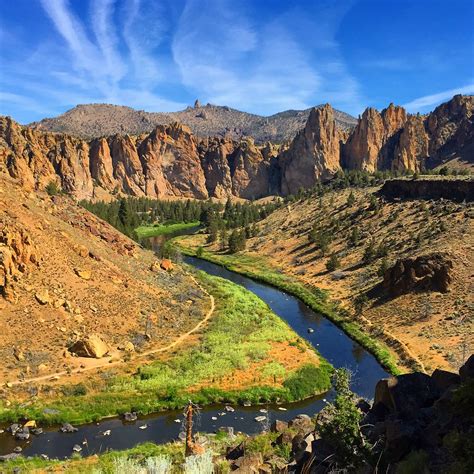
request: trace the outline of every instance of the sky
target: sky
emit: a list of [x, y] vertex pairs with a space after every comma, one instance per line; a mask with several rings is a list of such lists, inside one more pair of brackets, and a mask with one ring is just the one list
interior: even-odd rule
[[267, 116], [286, 109], [302, 109], [328, 102], [336, 108], [357, 116], [368, 106], [382, 109], [392, 102], [404, 106], [411, 112], [428, 112], [457, 93], [474, 94], [474, 0], [13, 0], [0, 0], [0, 113], [25, 123], [60, 114], [78, 104], [91, 103], [112, 103], [149, 111], [178, 111], [194, 103], [195, 99]]

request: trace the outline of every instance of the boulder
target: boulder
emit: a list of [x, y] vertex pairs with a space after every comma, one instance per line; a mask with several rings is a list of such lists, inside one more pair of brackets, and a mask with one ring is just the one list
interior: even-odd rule
[[459, 384], [462, 378], [458, 374], [447, 371], [440, 369], [435, 369], [431, 376], [436, 385], [441, 392], [443, 392], [449, 388], [450, 386]]
[[272, 432], [281, 433], [287, 430], [288, 428], [288, 423], [277, 419], [278, 420], [274, 420], [271, 425], [271, 430]]
[[173, 269], [173, 265], [171, 261], [172, 260], [167, 259], [163, 259], [160, 264], [161, 268], [166, 271], [169, 271]]
[[82, 269], [76, 268], [74, 270], [76, 274], [76, 275], [85, 280], [90, 280], [91, 276], [91, 271]]
[[120, 350], [126, 352], [131, 353], [135, 351], [135, 347], [133, 343], [129, 341], [127, 341], [124, 343], [119, 345], [118, 348]]
[[36, 292], [35, 295], [36, 300], [42, 305], [46, 305], [50, 303], [51, 301], [51, 299], [49, 293], [47, 289], [43, 290], [41, 290]]
[[135, 422], [138, 418], [136, 412], [127, 412], [123, 414], [123, 417], [124, 421], [129, 422]]
[[385, 453], [389, 462], [397, 462], [400, 460], [412, 450], [416, 448], [416, 430], [411, 424], [397, 420], [393, 421], [388, 421], [385, 423], [386, 429], [385, 434], [386, 438]]
[[227, 460], [236, 460], [244, 456], [245, 452], [245, 443], [241, 442], [238, 446], [234, 447], [229, 447], [227, 448], [226, 457]]
[[305, 438], [302, 434], [298, 434], [293, 438], [292, 443], [292, 450], [291, 448], [292, 455], [296, 462], [300, 462], [303, 458], [304, 457], [306, 452], [309, 445]]
[[109, 351], [108, 345], [104, 342], [100, 336], [96, 334], [91, 334], [78, 341], [73, 344], [69, 350], [73, 353], [80, 357], [100, 358], [105, 356]]
[[29, 439], [30, 437], [30, 435], [29, 428], [25, 427], [20, 429], [15, 432], [15, 439], [21, 441], [25, 441]]
[[275, 445], [281, 446], [292, 443], [293, 438], [293, 434], [289, 431], [284, 431], [277, 437], [275, 441]]
[[374, 406], [381, 402], [391, 413], [397, 413], [405, 417], [416, 416], [419, 409], [429, 406], [439, 397], [440, 392], [434, 380], [428, 375], [421, 373], [412, 373], [380, 380], [376, 386], [375, 393]]
[[63, 423], [60, 428], [59, 431], [63, 433], [73, 433], [78, 431], [78, 428], [77, 428], [73, 426], [69, 423]]
[[249, 474], [253, 473], [258, 474], [263, 463], [263, 458], [261, 453], [249, 453], [237, 459], [233, 463], [233, 468], [234, 466], [233, 472]]
[[304, 414], [300, 414], [288, 422], [288, 427], [307, 433], [313, 430], [314, 430], [314, 423], [310, 417], [308, 415]]

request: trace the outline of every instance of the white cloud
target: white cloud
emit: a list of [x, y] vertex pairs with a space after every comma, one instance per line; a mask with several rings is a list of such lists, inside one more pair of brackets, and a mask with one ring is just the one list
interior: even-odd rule
[[[269, 17], [257, 28], [236, 3], [228, 0], [208, 0], [204, 3], [197, 0], [188, 0], [179, 21], [172, 45], [173, 58], [180, 70], [182, 82], [203, 100], [261, 113], [271, 114], [289, 108], [305, 108], [324, 102], [336, 102], [339, 107], [359, 111], [361, 107], [358, 84], [348, 72], [341, 57], [335, 37], [340, 16], [329, 9], [307, 12], [302, 10], [290, 11], [279, 17]], [[340, 14], [346, 8], [332, 5]]]
[[[73, 60], [73, 70], [64, 54], [58, 54], [58, 46], [46, 45], [39, 55], [52, 64], [48, 71], [58, 82], [59, 87], [50, 91], [50, 97], [54, 97], [64, 105], [88, 102], [106, 102], [130, 106], [147, 110], [176, 110], [183, 107], [182, 103], [162, 98], [153, 92], [163, 78], [156, 60], [150, 54], [159, 43], [161, 36], [158, 11], [154, 1], [128, 0], [124, 8], [117, 12], [116, 0], [91, 0], [89, 21], [94, 36], [88, 34], [86, 18], [77, 18], [67, 0], [41, 0], [41, 5], [66, 43], [68, 56]], [[25, 86], [45, 93], [50, 87], [29, 83]], [[47, 56], [62, 59], [52, 61]]]
[[474, 94], [474, 82], [465, 86], [448, 90], [434, 94], [423, 96], [413, 100], [403, 105], [410, 112], [424, 111], [428, 107], [432, 107], [452, 98], [454, 95], [461, 94]]

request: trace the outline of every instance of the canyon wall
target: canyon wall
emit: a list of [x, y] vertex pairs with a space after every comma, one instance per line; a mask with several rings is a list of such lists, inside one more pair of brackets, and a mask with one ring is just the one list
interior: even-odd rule
[[45, 132], [21, 126], [9, 117], [0, 117], [0, 164], [27, 189], [44, 189], [50, 182], [55, 182], [65, 191], [81, 199], [91, 199], [121, 193], [137, 196], [162, 197], [169, 196], [204, 199], [211, 197], [224, 198], [230, 196], [254, 199], [273, 194], [292, 194], [303, 188], [313, 187], [319, 180], [326, 180], [342, 169], [373, 172], [377, 170], [416, 171], [433, 168], [448, 161], [459, 160], [474, 165], [474, 97], [458, 95], [426, 116], [408, 114], [403, 108], [392, 104], [381, 112], [371, 108], [366, 109], [353, 129], [349, 131], [339, 128], [334, 109], [328, 104], [311, 110], [305, 126], [293, 139], [281, 145], [256, 145], [251, 136], [236, 140], [223, 137], [197, 138], [187, 126], [175, 122], [169, 125], [158, 125], [152, 132], [136, 136], [120, 135], [98, 138], [88, 141], [58, 133]]

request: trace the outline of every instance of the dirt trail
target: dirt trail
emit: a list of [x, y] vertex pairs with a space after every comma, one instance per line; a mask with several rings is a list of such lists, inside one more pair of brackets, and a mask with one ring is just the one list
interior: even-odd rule
[[[210, 308], [203, 319], [193, 328], [180, 336], [174, 341], [166, 346], [159, 348], [149, 350], [139, 354], [131, 360], [133, 361], [156, 353], [166, 352], [180, 344], [191, 335], [201, 328], [213, 315], [215, 308], [215, 299], [208, 291], [203, 288], [193, 276], [189, 276], [196, 284], [210, 299]], [[95, 369], [106, 367], [111, 367], [130, 362], [125, 362], [122, 360], [111, 362], [111, 359], [119, 352], [115, 352], [109, 356], [98, 360], [93, 360], [97, 362], [97, 363], [84, 368], [80, 368], [74, 369], [68, 372], [66, 371], [59, 372], [52, 374], [10, 382], [13, 385], [18, 385], [35, 382], [47, 380], [51, 381], [54, 378], [77, 373], [81, 373]], [[90, 359], [84, 358], [77, 358], [77, 360], [85, 360], [90, 361]]]

